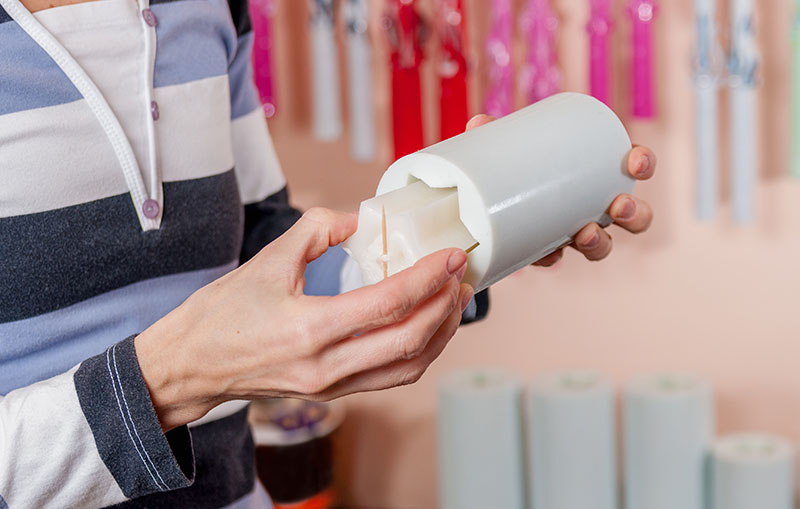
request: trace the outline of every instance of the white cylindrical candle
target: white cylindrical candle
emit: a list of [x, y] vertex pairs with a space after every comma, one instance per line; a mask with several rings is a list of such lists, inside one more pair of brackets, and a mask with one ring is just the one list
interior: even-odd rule
[[344, 6], [347, 26], [348, 75], [351, 147], [353, 158], [364, 161], [373, 159], [376, 154], [376, 139], [374, 114], [371, 51], [367, 29], [368, 9], [367, 0], [348, 0]]
[[693, 376], [666, 374], [642, 378], [627, 385], [624, 396], [624, 430], [625, 496], [627, 509], [704, 509], [706, 499], [705, 482], [707, 461], [713, 438], [714, 419], [712, 391], [707, 383]]
[[598, 374], [575, 372], [549, 375], [538, 378], [530, 387], [530, 416], [529, 420], [531, 499], [533, 509], [618, 509], [618, 493], [616, 465], [616, 436], [614, 394], [612, 384]]
[[439, 394], [438, 432], [440, 505], [441, 509], [484, 509], [488, 508], [523, 509], [525, 504], [521, 402], [521, 386], [515, 377], [505, 372], [493, 370], [474, 370], [452, 373], [440, 383]]
[[795, 450], [791, 443], [782, 438], [764, 434], [735, 434], [718, 439], [714, 445], [712, 465], [712, 491], [713, 509], [790, 509], [794, 506], [795, 486]]
[[334, 11], [335, 3], [331, 0], [309, 0], [311, 24], [310, 28], [311, 50], [313, 122], [313, 130], [316, 138], [323, 141], [332, 141], [339, 138], [342, 130], [338, 54], [335, 33]]
[[[617, 194], [633, 191], [634, 182], [626, 170], [626, 157], [631, 148], [630, 140], [619, 118], [604, 104], [591, 96], [574, 93], [556, 95], [485, 125], [402, 158], [390, 166], [380, 181], [376, 197], [361, 206], [380, 211], [384, 197], [419, 180], [432, 188], [452, 188], [457, 194], [457, 215], [475, 243], [469, 255], [468, 268], [464, 280], [479, 291], [563, 246], [585, 225], [592, 222], [608, 225], [611, 221], [605, 212]], [[381, 264], [386, 262], [379, 247], [380, 217], [364, 213], [359, 218], [358, 231], [345, 246], [362, 267], [365, 283], [375, 283]], [[412, 265], [417, 259], [408, 259], [394, 266], [401, 269]], [[440, 243], [429, 248], [463, 247]], [[391, 217], [387, 217], [388, 234], [392, 233]], [[421, 222], [425, 211], [419, 211]], [[403, 252], [414, 250], [396, 248]]]
[[694, 77], [696, 94], [696, 143], [697, 165], [697, 207], [698, 215], [701, 220], [710, 220], [716, 216], [719, 203], [719, 159], [718, 112], [719, 106], [718, 59], [719, 51], [716, 32], [716, 0], [695, 0], [695, 10], [697, 46]]
[[731, 168], [731, 199], [735, 222], [742, 224], [752, 223], [756, 216], [755, 190], [758, 173], [758, 160], [757, 75], [760, 63], [760, 58], [755, 31], [755, 0], [732, 0], [731, 5], [731, 54], [729, 58], [729, 72], [728, 83], [730, 90], [729, 96], [731, 117], [730, 122]]

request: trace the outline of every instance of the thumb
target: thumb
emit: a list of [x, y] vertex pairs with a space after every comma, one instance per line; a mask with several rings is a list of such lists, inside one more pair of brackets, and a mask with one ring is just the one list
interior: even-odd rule
[[312, 208], [305, 212], [297, 222], [278, 239], [279, 249], [281, 253], [292, 261], [297, 267], [298, 271], [304, 271], [307, 264], [316, 259], [326, 252], [328, 248], [339, 244], [348, 238], [355, 232], [357, 225], [357, 215], [353, 213], [346, 213], [323, 208]]

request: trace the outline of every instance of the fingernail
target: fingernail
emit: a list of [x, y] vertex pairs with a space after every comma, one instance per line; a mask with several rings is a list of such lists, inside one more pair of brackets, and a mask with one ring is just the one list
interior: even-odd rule
[[466, 253], [462, 249], [452, 254], [449, 258], [447, 264], [447, 269], [448, 273], [452, 275], [466, 263], [467, 257]]
[[636, 171], [636, 175], [642, 177], [647, 173], [650, 168], [651, 163], [648, 155], [643, 155], [638, 162]]
[[630, 219], [634, 216], [636, 209], [636, 203], [632, 200], [628, 199], [618, 213], [618, 219], [626, 220]]
[[469, 304], [472, 299], [474, 293], [470, 288], [470, 290], [466, 292], [462, 300], [461, 305], [461, 310], [462, 314], [465, 311]]
[[462, 281], [466, 271], [467, 267], [465, 263], [457, 272], [455, 276], [460, 283]]
[[583, 247], [588, 248], [593, 248], [598, 246], [600, 242], [600, 236], [598, 231], [594, 231], [591, 237], [585, 240], [580, 243]]

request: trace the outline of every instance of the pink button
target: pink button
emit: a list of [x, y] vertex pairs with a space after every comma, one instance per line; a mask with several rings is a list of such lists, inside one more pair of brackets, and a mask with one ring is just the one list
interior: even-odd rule
[[144, 20], [149, 26], [154, 27], [157, 25], [157, 19], [155, 15], [151, 9], [147, 8], [142, 11], [142, 15]]
[[159, 205], [157, 201], [150, 199], [148, 199], [143, 202], [142, 208], [144, 216], [150, 219], [155, 219], [159, 214], [160, 209]]
[[155, 121], [159, 120], [160, 116], [159, 107], [157, 102], [152, 100], [151, 105], [151, 112], [153, 120]]

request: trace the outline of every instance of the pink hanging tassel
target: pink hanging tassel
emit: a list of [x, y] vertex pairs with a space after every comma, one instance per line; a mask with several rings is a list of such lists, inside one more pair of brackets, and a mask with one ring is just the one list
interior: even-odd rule
[[611, 14], [611, 0], [590, 0], [591, 12], [587, 28], [590, 44], [590, 94], [610, 106], [611, 102], [611, 64], [610, 60], [611, 52], [610, 44], [613, 25]]
[[492, 0], [491, 9], [491, 30], [487, 40], [487, 49], [489, 72], [489, 85], [486, 98], [486, 113], [496, 117], [501, 117], [513, 111], [513, 74], [511, 44], [512, 46], [513, 13], [512, 0]]
[[521, 80], [530, 102], [536, 102], [559, 92], [561, 85], [561, 74], [557, 65], [556, 43], [559, 21], [550, 4], [550, 0], [530, 0], [521, 21], [521, 28], [528, 41], [529, 47], [528, 61]]
[[633, 87], [632, 91], [633, 97], [633, 115], [638, 118], [645, 119], [652, 119], [655, 115], [655, 97], [653, 76], [654, 72], [653, 58], [653, 23], [658, 11], [658, 7], [655, 0], [631, 0], [628, 5], [627, 11], [632, 20], [633, 26], [633, 54], [632, 71]]
[[258, 90], [264, 113], [267, 118], [273, 117], [276, 111], [274, 92], [272, 60], [272, 19], [276, 11], [275, 0], [250, 0], [249, 4], [254, 41], [252, 57], [255, 83]]

